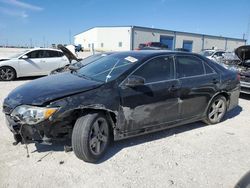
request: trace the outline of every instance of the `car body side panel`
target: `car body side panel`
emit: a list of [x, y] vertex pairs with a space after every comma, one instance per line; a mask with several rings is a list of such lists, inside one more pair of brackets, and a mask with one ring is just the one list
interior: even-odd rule
[[[219, 76], [215, 73], [213, 74], [205, 75], [192, 77], [188, 78], [182, 78], [180, 79], [181, 87], [180, 93], [181, 107], [181, 119], [185, 119], [190, 118], [197, 116], [201, 116], [204, 112], [209, 101], [211, 97], [215, 94], [218, 89], [220, 80]], [[214, 83], [213, 80], [217, 80], [217, 83]]]
[[120, 87], [121, 103], [121, 107], [122, 115], [124, 115], [124, 126], [121, 131], [127, 132], [132, 131], [146, 127], [152, 127], [159, 124], [178, 120], [180, 118], [179, 113], [179, 99], [178, 92], [174, 91], [170, 91], [171, 86], [179, 84], [177, 80], [168, 80], [170, 81], [151, 83], [153, 84], [147, 84], [143, 86], [139, 86], [132, 88], [124, 86]]

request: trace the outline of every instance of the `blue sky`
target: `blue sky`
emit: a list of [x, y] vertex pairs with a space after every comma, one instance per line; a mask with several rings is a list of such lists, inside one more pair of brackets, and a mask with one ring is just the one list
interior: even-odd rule
[[134, 25], [181, 31], [200, 33], [214, 35], [220, 35], [230, 37], [243, 38], [243, 33], [247, 33], [248, 27], [250, 20], [250, 0], [156, 0], [64, 0], [42, 0], [38, 1], [32, 0], [0, 0], [0, 45], [4, 45], [7, 43], [10, 45], [28, 45], [32, 42], [34, 46], [43, 46], [43, 44], [62, 43], [69, 43], [70, 39], [73, 43], [73, 35], [92, 27], [97, 26]]

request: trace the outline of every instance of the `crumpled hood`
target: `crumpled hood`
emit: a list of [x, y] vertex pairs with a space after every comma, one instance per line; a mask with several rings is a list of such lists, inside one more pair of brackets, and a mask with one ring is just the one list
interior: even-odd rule
[[18, 87], [12, 91], [4, 101], [4, 107], [7, 106], [10, 108], [14, 108], [19, 105], [24, 104], [41, 106], [53, 100], [54, 100], [71, 95], [89, 90], [96, 88], [102, 84], [101, 82], [85, 79], [71, 73], [62, 73], [59, 74], [48, 76], [38, 79], [32, 81]]
[[58, 47], [60, 49], [69, 60], [71, 62], [73, 60], [79, 61], [82, 59], [78, 59], [69, 49], [64, 46], [60, 44], [56, 47]]
[[239, 58], [242, 62], [243, 61], [250, 60], [250, 45], [246, 45], [244, 46], [238, 47], [235, 51], [235, 53]]

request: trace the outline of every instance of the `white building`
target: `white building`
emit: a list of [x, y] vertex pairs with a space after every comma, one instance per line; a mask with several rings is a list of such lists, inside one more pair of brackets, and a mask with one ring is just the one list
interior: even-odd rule
[[84, 49], [94, 49], [98, 51], [120, 51], [133, 50], [138, 48], [139, 44], [143, 43], [152, 42], [161, 42], [165, 44], [172, 50], [176, 48], [184, 48], [188, 49], [193, 52], [199, 52], [204, 49], [221, 49], [231, 51], [238, 47], [246, 44], [246, 40], [237, 38], [233, 38], [193, 33], [184, 32], [167, 30], [135, 26], [116, 26], [112, 27], [108, 26], [102, 27], [95, 27], [78, 34], [74, 36], [74, 41], [75, 45], [81, 44]]

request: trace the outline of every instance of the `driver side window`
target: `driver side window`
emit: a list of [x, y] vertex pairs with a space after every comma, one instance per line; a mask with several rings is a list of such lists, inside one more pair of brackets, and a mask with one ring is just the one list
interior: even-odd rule
[[145, 83], [149, 83], [174, 79], [174, 62], [173, 57], [167, 56], [163, 56], [161, 57], [157, 57], [151, 60], [145, 64], [143, 65], [137, 70], [132, 74], [138, 76], [145, 78]]
[[29, 59], [39, 58], [43, 58], [44, 53], [43, 52], [45, 51], [40, 50], [36, 50], [31, 52], [30, 52], [25, 55], [27, 55]]

